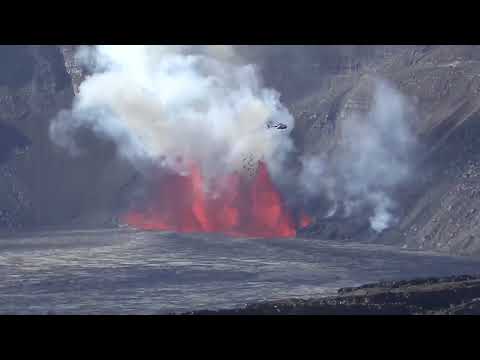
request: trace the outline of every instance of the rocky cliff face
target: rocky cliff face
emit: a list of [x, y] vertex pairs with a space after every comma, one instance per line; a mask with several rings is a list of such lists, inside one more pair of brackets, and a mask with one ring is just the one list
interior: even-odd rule
[[[319, 77], [317, 89], [307, 91], [310, 94], [299, 99], [293, 98], [290, 105], [297, 119], [295, 134], [298, 146], [305, 152], [335, 152], [342, 139], [340, 128], [347, 126], [348, 113], [367, 107], [370, 97], [368, 83], [374, 75], [390, 80], [414, 105], [416, 116], [412, 117], [412, 127], [420, 145], [416, 152], [416, 161], [412, 179], [396, 194], [396, 199], [401, 205], [401, 220], [399, 224], [376, 239], [410, 247], [466, 254], [478, 254], [480, 249], [479, 230], [479, 155], [478, 132], [480, 101], [480, 46], [408, 46], [386, 47], [377, 46], [364, 51], [365, 55], [355, 55], [356, 67], [342, 67], [336, 72], [332, 71]], [[350, 219], [335, 222], [330, 219], [317, 222], [314, 233], [349, 238], [360, 235], [366, 238], [372, 238], [364, 229], [364, 222]], [[305, 70], [315, 77], [314, 64], [319, 60], [312, 56]], [[268, 80], [278, 88], [282, 87], [282, 81], [272, 77]]]
[[[281, 91], [282, 98], [296, 118], [296, 127], [293, 134], [299, 152], [317, 154], [338, 152], [343, 139], [343, 130], [350, 125], [352, 111], [367, 111], [371, 104], [373, 78], [380, 77], [391, 81], [407, 98], [416, 113], [410, 119], [414, 135], [419, 140], [413, 177], [396, 191], [395, 198], [399, 204], [399, 223], [379, 236], [373, 236], [363, 218], [331, 219], [318, 219], [311, 232], [321, 237], [351, 238], [390, 242], [403, 246], [466, 254], [480, 254], [480, 148], [479, 144], [480, 126], [480, 46], [243, 46], [238, 49], [245, 58], [257, 63], [266, 83]], [[88, 144], [88, 152], [74, 157], [52, 144], [48, 132], [49, 120], [61, 109], [69, 106], [84, 75], [74, 58], [75, 46], [0, 46], [3, 61], [0, 71], [0, 228], [4, 230], [52, 225], [100, 225], [110, 223], [120, 207], [119, 196], [135, 175], [131, 168], [116, 158], [114, 145], [95, 137], [86, 130], [80, 135], [83, 143]]]
[[113, 145], [100, 141], [86, 131], [81, 136], [91, 150], [81, 156], [73, 157], [53, 144], [49, 137], [49, 121], [59, 110], [70, 105], [74, 95], [76, 73], [72, 71], [71, 63], [58, 46], [0, 46], [0, 55], [3, 59], [0, 73], [0, 229], [9, 230], [35, 228], [39, 226], [60, 225], [92, 222], [98, 225], [107, 222], [111, 216], [111, 208], [117, 197], [112, 190], [123, 186], [131, 174], [113, 157]]

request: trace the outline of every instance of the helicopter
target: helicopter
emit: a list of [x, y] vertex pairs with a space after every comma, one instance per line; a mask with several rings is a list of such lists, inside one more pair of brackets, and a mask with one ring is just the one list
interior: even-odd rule
[[268, 129], [269, 128], [275, 128], [281, 130], [287, 129], [288, 127], [288, 126], [282, 123], [271, 121], [273, 120], [269, 120], [266, 125]]

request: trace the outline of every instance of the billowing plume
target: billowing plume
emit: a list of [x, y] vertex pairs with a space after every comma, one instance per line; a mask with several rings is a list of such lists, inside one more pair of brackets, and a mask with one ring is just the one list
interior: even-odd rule
[[385, 81], [376, 79], [372, 105], [368, 114], [353, 113], [342, 130], [341, 140], [332, 156], [320, 155], [305, 156], [302, 160], [303, 169], [299, 180], [308, 196], [322, 196], [328, 199], [331, 205], [325, 216], [341, 215], [346, 217], [371, 210], [370, 223], [372, 228], [379, 232], [391, 226], [395, 222], [394, 212], [396, 204], [391, 195], [394, 188], [403, 182], [409, 174], [410, 156], [414, 147], [414, 138], [409, 126], [410, 111], [404, 96]]
[[[268, 170], [258, 181], [268, 183], [269, 176], [278, 185], [293, 184], [296, 191], [290, 197], [303, 193], [308, 200], [327, 199], [331, 206], [325, 212], [324, 216], [348, 216], [371, 211], [370, 222], [373, 229], [380, 232], [394, 223], [395, 202], [391, 194], [393, 189], [405, 179], [409, 172], [409, 156], [412, 146], [404, 97], [385, 82], [377, 81], [372, 110], [367, 115], [353, 114], [341, 133], [341, 142], [332, 154], [312, 154], [303, 156], [300, 174], [288, 167], [285, 162], [293, 152], [293, 143], [289, 135], [294, 126], [294, 119], [281, 103], [277, 92], [262, 86], [254, 66], [244, 63], [231, 46], [82, 46], [76, 58], [90, 73], [81, 84], [71, 110], [61, 111], [51, 123], [50, 132], [52, 140], [75, 154], [83, 150], [75, 140], [76, 130], [85, 127], [91, 129], [98, 135], [115, 141], [119, 154], [130, 161], [141, 170], [147, 165], [161, 166], [181, 176], [188, 174], [194, 179], [193, 168], [200, 180], [189, 185], [197, 194], [197, 183], [208, 189], [211, 183], [219, 184], [219, 179], [231, 179], [230, 175], [244, 172], [246, 162], [253, 164], [264, 164]], [[282, 204], [270, 185], [271, 197], [267, 203]], [[245, 204], [235, 200], [233, 210], [253, 216], [246, 210], [238, 210]], [[284, 123], [286, 128], [272, 130], [267, 124]], [[204, 202], [201, 212], [216, 208], [215, 204]], [[282, 207], [275, 219], [284, 219], [288, 211]], [[213, 228], [212, 222], [205, 220], [199, 228]], [[158, 213], [141, 221], [158, 221]], [[232, 195], [225, 189], [217, 189], [221, 196]], [[269, 220], [272, 229], [277, 227], [276, 222]], [[252, 188], [248, 193], [255, 194], [258, 189]], [[197, 223], [204, 216], [195, 215]], [[162, 209], [162, 216], [171, 209]]]
[[[91, 74], [81, 84], [71, 111], [62, 111], [51, 124], [51, 137], [57, 143], [67, 147], [73, 152], [81, 151], [72, 134], [80, 127], [89, 127], [99, 134], [115, 140], [120, 154], [137, 165], [147, 161], [166, 166], [179, 172], [188, 171], [188, 166], [181, 165], [177, 159], [187, 159], [199, 165], [206, 176], [210, 177], [241, 170], [246, 156], [252, 156], [265, 162], [273, 174], [280, 172], [284, 155], [293, 147], [288, 135], [294, 125], [293, 118], [279, 101], [279, 96], [274, 90], [263, 88], [253, 66], [242, 63], [231, 46], [134, 46], [107, 46], [83, 47], [77, 54], [78, 61], [88, 68]], [[280, 122], [288, 126], [285, 131], [271, 131], [265, 126], [269, 121]]]

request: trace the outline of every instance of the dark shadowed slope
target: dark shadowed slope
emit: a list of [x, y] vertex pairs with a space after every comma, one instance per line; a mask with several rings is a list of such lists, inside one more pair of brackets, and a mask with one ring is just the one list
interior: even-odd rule
[[293, 299], [253, 304], [238, 309], [211, 311], [201, 311], [189, 313], [195, 315], [468, 315], [480, 315], [480, 276], [455, 276], [454, 277], [422, 279], [407, 281], [398, 281], [375, 283], [353, 288], [343, 288], [338, 291], [338, 296], [318, 299]]

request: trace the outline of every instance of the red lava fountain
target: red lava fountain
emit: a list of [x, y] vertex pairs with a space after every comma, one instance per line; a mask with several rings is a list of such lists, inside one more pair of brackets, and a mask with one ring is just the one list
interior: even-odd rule
[[[131, 211], [124, 216], [123, 222], [134, 227], [149, 230], [165, 230], [181, 232], [199, 232], [222, 233], [232, 236], [271, 237], [295, 237], [297, 225], [291, 214], [285, 206], [281, 196], [270, 177], [267, 167], [263, 162], [259, 162], [256, 174], [252, 179], [247, 179], [235, 173], [221, 179], [215, 196], [205, 190], [205, 180], [198, 166], [192, 165], [188, 175], [170, 174], [162, 177], [151, 203], [144, 211]], [[302, 214], [298, 222], [299, 227], [307, 226], [311, 220], [307, 215]]]

